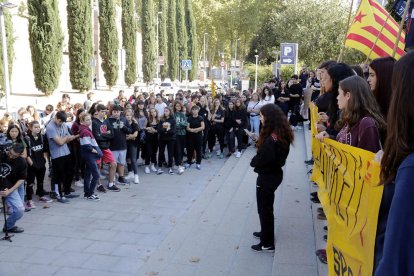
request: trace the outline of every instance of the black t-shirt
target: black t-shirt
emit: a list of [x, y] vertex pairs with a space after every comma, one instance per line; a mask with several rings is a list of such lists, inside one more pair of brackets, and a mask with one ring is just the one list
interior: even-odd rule
[[[289, 88], [290, 100], [290, 104], [292, 105], [296, 105], [300, 104], [302, 94], [303, 90], [301, 85], [299, 84], [292, 84]], [[292, 95], [298, 95], [301, 97], [292, 97]]]
[[34, 138], [32, 134], [28, 134], [25, 138], [27, 148], [27, 153], [33, 162], [32, 168], [33, 167], [37, 169], [44, 168], [45, 166], [46, 160], [44, 156], [44, 153], [48, 151], [47, 144], [47, 139], [40, 134], [37, 137], [37, 139]]
[[[225, 112], [222, 108], [218, 108], [218, 110], [214, 113], [213, 111], [212, 115], [212, 119], [219, 120], [220, 120], [225, 117]], [[220, 123], [212, 121], [212, 125], [223, 125], [223, 123]]]
[[332, 93], [328, 93], [330, 92], [326, 93], [325, 93], [317, 98], [315, 102], [315, 104], [318, 108], [318, 112], [324, 112], [326, 113], [328, 111], [330, 103], [331, 103]]
[[25, 180], [27, 176], [27, 165], [26, 160], [22, 157], [18, 157], [14, 159], [7, 159], [7, 162], [3, 164], [3, 171], [5, 170], [9, 170], [9, 173], [4, 180], [1, 189], [7, 188], [9, 189], [13, 187], [19, 179], [20, 180]]
[[[189, 128], [193, 129], [201, 127], [201, 123], [205, 121], [204, 120], [202, 116], [196, 116], [198, 117], [190, 116], [189, 115], [188, 120], [187, 118]], [[188, 134], [195, 135], [200, 135], [203, 133], [201, 132], [196, 133], [188, 132], [188, 133]]]
[[[133, 121], [131, 124], [131, 128], [132, 130], [131, 134], [134, 134], [135, 132], [139, 132], [139, 128], [138, 124]], [[135, 140], [127, 140], [127, 145], [133, 144], [137, 144], [138, 143], [140, 138], [139, 134], [138, 134]]]
[[210, 123], [208, 119], [208, 112], [206, 108], [200, 106], [199, 114], [204, 120], [205, 126], [207, 129], [210, 125]]

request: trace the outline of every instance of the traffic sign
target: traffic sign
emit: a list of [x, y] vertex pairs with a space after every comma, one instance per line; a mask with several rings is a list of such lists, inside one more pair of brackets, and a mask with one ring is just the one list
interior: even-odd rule
[[281, 43], [281, 64], [284, 65], [294, 65], [297, 63], [298, 45], [299, 44], [293, 43]]
[[187, 71], [192, 69], [192, 60], [182, 60], [181, 66], [182, 70], [187, 70]]

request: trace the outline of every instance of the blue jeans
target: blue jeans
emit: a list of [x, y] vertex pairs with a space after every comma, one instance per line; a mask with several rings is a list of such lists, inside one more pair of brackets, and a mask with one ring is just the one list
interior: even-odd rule
[[98, 168], [96, 161], [96, 157], [91, 155], [85, 154], [83, 156], [85, 163], [84, 185], [84, 193], [86, 197], [88, 197], [94, 194], [95, 188], [100, 176]]
[[9, 230], [14, 227], [17, 221], [23, 216], [24, 209], [23, 201], [21, 196], [19, 193], [20, 188], [22, 188], [24, 193], [24, 185], [22, 184], [19, 188], [15, 190], [5, 198], [5, 202], [8, 207], [8, 213], [9, 215], [6, 221], [5, 228], [7, 224], [7, 229]]
[[260, 118], [259, 114], [258, 116], [250, 116], [250, 120], [251, 132], [256, 133], [257, 137], [259, 137]]

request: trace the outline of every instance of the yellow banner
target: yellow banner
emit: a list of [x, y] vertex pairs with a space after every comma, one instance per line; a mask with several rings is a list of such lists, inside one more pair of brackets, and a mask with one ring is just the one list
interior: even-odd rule
[[[328, 238], [327, 245], [328, 269], [329, 275], [373, 275], [374, 251], [378, 214], [384, 186], [379, 186], [380, 165], [374, 159], [375, 154], [361, 149], [337, 142], [331, 139], [326, 139], [322, 142], [312, 137], [312, 152], [314, 163], [311, 180], [317, 183], [319, 187], [318, 195], [327, 218], [328, 224]], [[312, 120], [317, 117], [317, 107], [311, 105]], [[316, 121], [313, 121], [312, 128], [316, 126]], [[312, 133], [316, 132], [315, 128]]]

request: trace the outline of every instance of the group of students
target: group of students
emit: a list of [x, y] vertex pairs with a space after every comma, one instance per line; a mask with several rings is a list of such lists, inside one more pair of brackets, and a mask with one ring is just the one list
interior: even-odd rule
[[[414, 135], [412, 131], [414, 127], [413, 112], [414, 97], [412, 93], [414, 89], [414, 71], [412, 65], [414, 61], [414, 52], [410, 52], [397, 61], [390, 57], [379, 58], [372, 61], [368, 67], [368, 71], [364, 73], [362, 68], [349, 66], [345, 64], [332, 61], [323, 62], [317, 69], [320, 76], [321, 93], [313, 100], [319, 111], [319, 117], [316, 123], [318, 133], [315, 138], [322, 140], [328, 138], [375, 153], [381, 164], [381, 184], [385, 186], [379, 213], [375, 246], [374, 267], [374, 275], [412, 275], [414, 271], [414, 255], [412, 249], [414, 245], [414, 239], [410, 237], [414, 227], [414, 208], [411, 197], [413, 190], [412, 174], [414, 170]], [[320, 260], [326, 263], [326, 250], [322, 249], [315, 252]], [[318, 208], [318, 218], [326, 220], [323, 208]], [[319, 203], [316, 192], [312, 196], [312, 202]], [[311, 165], [314, 161], [310, 160], [306, 164]], [[327, 231], [329, 225], [323, 228]]]

